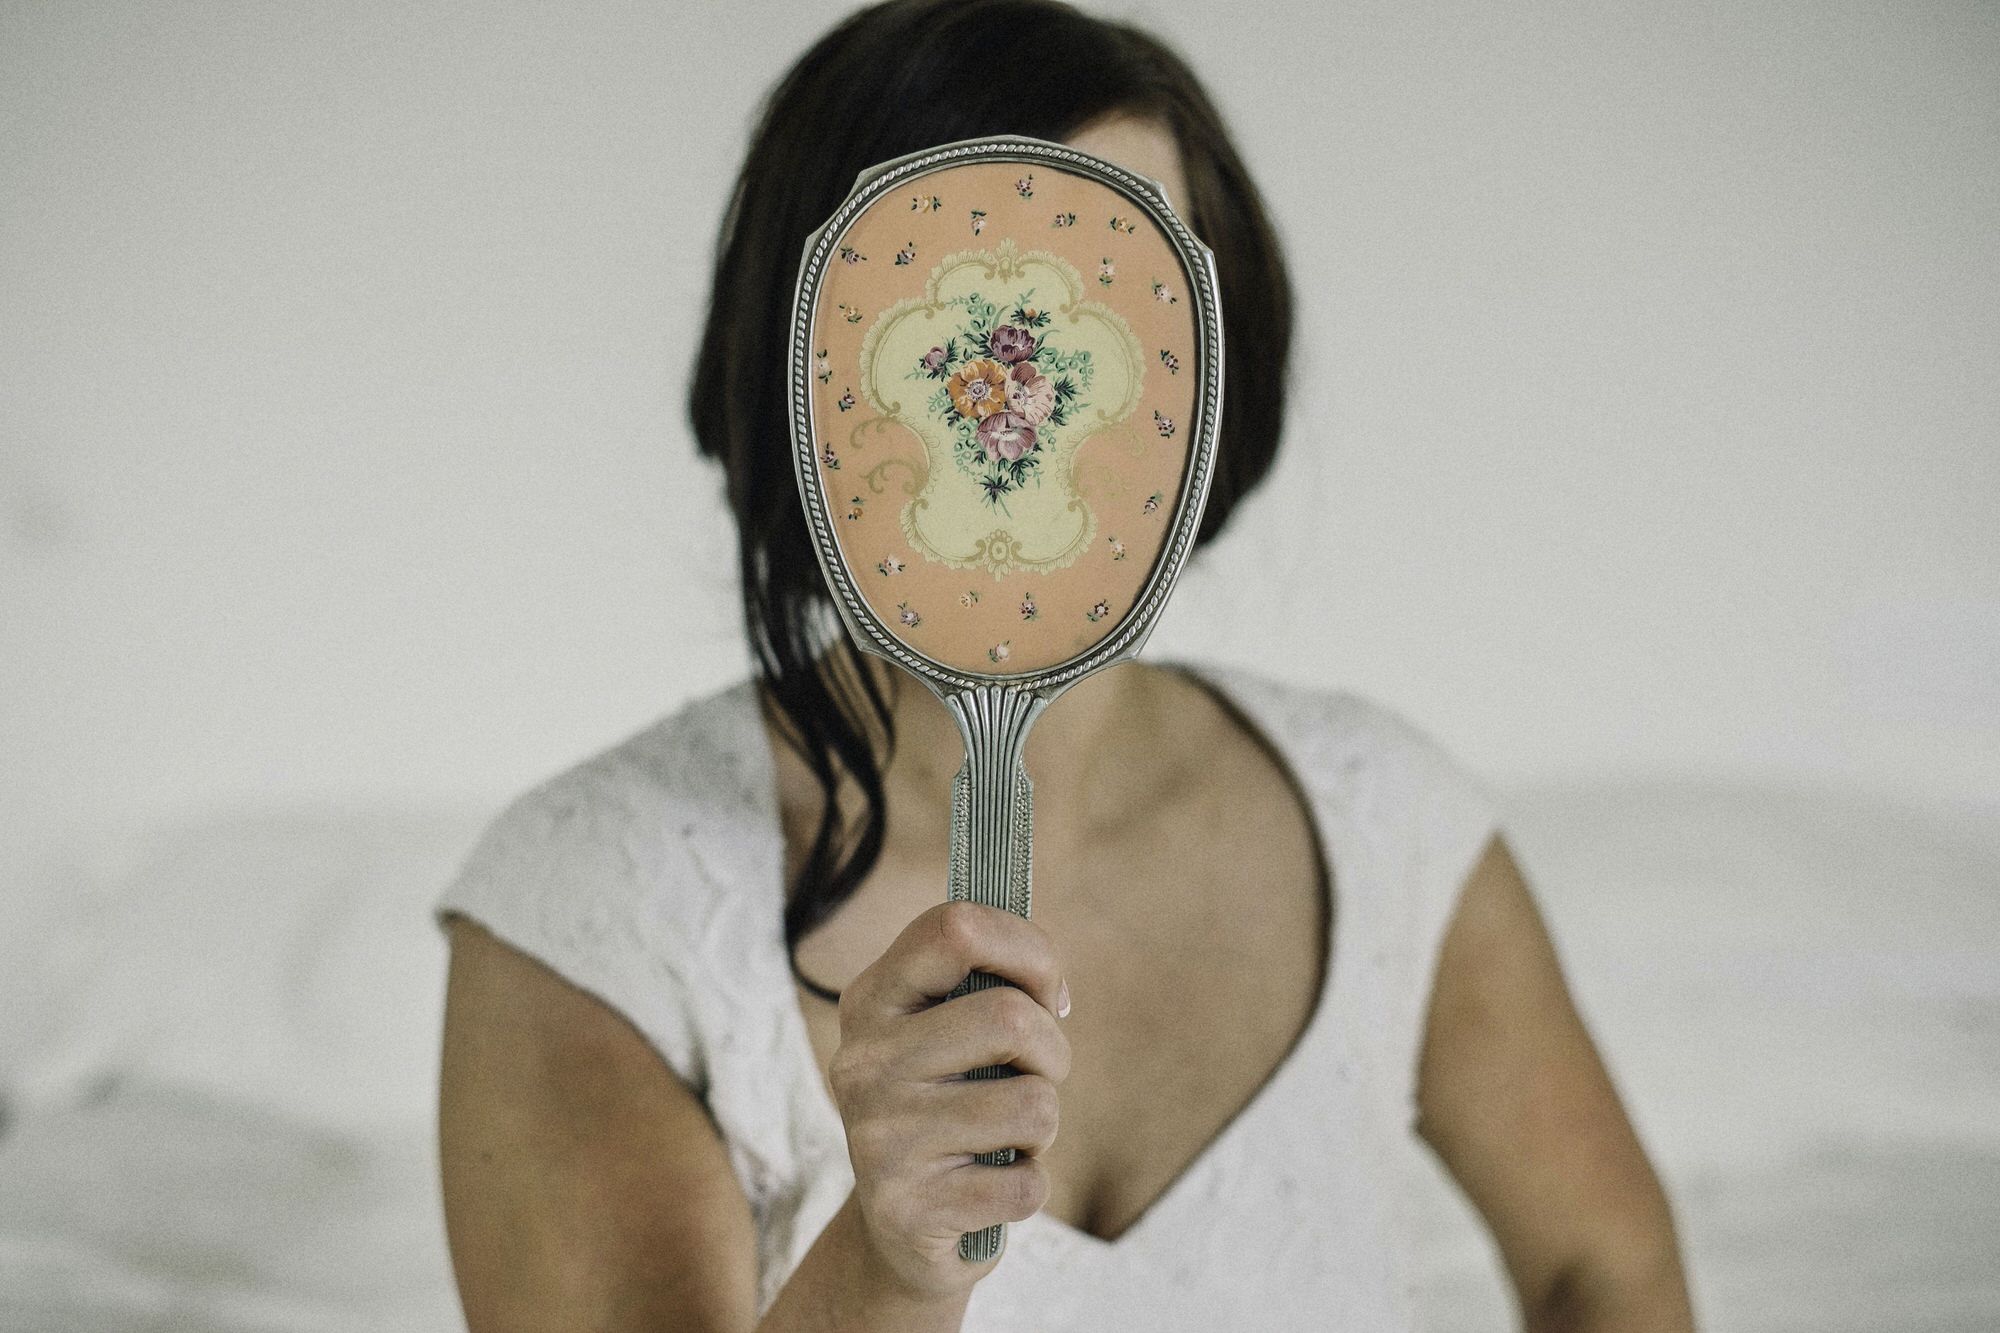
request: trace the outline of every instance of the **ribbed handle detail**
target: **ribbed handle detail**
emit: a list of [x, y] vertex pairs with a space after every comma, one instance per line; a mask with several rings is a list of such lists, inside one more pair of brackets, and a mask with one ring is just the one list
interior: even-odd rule
[[[1027, 733], [1048, 700], [1033, 693], [1000, 686], [981, 686], [946, 700], [959, 723], [967, 757], [953, 788], [949, 899], [981, 902], [1029, 917], [1032, 897], [1032, 789], [1022, 759]], [[985, 1262], [1002, 1254], [1005, 1245], [1006, 1223], [997, 1223], [961, 1236], [958, 1252], [968, 1261]], [[973, 970], [947, 998], [1011, 983], [996, 975]], [[968, 1070], [968, 1078], [1009, 1078], [1019, 1071], [1004, 1064]], [[974, 1161], [1003, 1167], [1015, 1161], [1015, 1148], [977, 1154]]]

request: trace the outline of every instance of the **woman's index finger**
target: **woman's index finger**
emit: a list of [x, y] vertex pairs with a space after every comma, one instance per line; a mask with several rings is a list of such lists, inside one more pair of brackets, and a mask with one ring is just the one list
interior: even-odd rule
[[1039, 924], [1004, 909], [965, 900], [949, 900], [930, 908], [911, 921], [871, 970], [866, 997], [871, 1004], [898, 1013], [913, 1012], [948, 997], [972, 970], [993, 974], [1019, 987], [1056, 1014], [1064, 976], [1053, 938]]

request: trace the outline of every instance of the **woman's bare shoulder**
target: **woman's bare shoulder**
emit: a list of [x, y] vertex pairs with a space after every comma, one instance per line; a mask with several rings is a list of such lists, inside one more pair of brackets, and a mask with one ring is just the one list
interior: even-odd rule
[[623, 1015], [464, 916], [448, 921], [451, 949], [440, 1078], [439, 1145], [448, 1239], [471, 1330], [556, 1327], [742, 1329], [754, 1323], [756, 1236], [749, 1208], [705, 1104]]

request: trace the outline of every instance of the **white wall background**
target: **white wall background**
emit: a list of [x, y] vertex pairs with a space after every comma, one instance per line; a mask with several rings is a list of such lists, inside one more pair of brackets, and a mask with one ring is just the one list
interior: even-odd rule
[[[729, 530], [714, 473], [694, 461], [681, 407], [710, 246], [756, 97], [841, 5], [32, 3], [0, 4], [0, 837], [19, 846], [243, 806], [322, 798], [491, 803], [742, 670]], [[1639, 771], [1750, 774], [1965, 804], [2000, 793], [2000, 97], [2000, 10], [1987, 3], [1407, 3], [1244, 6], [1153, 4], [1121, 9], [1176, 39], [1211, 84], [1277, 210], [1304, 300], [1294, 425], [1277, 479], [1180, 593], [1156, 642], [1162, 652], [1207, 651], [1369, 691], [1410, 712], [1496, 781]]]

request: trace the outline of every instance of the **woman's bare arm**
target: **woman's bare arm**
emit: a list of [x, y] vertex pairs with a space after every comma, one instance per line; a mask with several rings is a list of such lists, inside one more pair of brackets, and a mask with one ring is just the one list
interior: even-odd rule
[[624, 1017], [470, 921], [453, 917], [439, 1105], [439, 1133], [447, 1231], [460, 1293], [471, 1333], [583, 1328], [609, 1333], [781, 1333], [892, 1330], [902, 1333], [957, 1333], [967, 1297], [923, 1301], [904, 1295], [872, 1267], [849, 1201], [822, 1233], [760, 1325], [755, 1316], [756, 1238], [751, 1214], [718, 1132], [701, 1101]]
[[1670, 1206], [1566, 987], [1560, 964], [1529, 889], [1502, 838], [1496, 835], [1468, 880], [1441, 950], [1419, 1074], [1418, 1131], [1462, 1187], [1491, 1230], [1520, 1301], [1526, 1330], [1620, 1330], [1626, 1333], [1691, 1333], [1693, 1318]]

